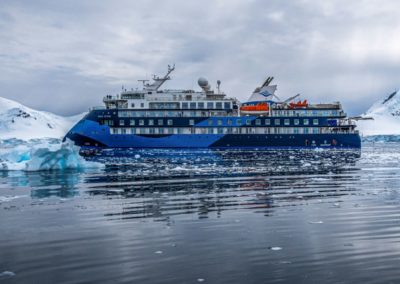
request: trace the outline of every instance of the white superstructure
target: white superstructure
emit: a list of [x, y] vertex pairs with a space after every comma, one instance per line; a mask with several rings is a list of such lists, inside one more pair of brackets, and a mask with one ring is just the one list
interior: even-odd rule
[[104, 97], [103, 101], [107, 109], [127, 109], [138, 110], [142, 109], [163, 110], [208, 110], [212, 109], [219, 110], [233, 110], [238, 103], [235, 99], [226, 97], [226, 94], [220, 91], [220, 81], [217, 82], [217, 92], [214, 92], [208, 82], [205, 78], [199, 78], [198, 83], [203, 91], [185, 90], [159, 90], [162, 85], [167, 81], [171, 79], [170, 74], [175, 70], [175, 66], [168, 66], [168, 70], [165, 76], [161, 77], [153, 75], [153, 83], [147, 83], [147, 80], [140, 80], [143, 84], [143, 89], [139, 90], [123, 91], [119, 94], [114, 96], [108, 95]]

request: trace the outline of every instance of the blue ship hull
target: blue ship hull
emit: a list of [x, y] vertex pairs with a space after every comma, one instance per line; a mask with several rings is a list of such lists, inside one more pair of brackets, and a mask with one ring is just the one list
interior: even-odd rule
[[357, 133], [341, 134], [235, 134], [185, 134], [155, 135], [145, 134], [141, 135], [135, 134], [110, 134], [109, 127], [91, 120], [83, 119], [68, 133], [64, 139], [68, 138], [75, 142], [76, 145], [84, 147], [115, 148], [274, 148], [278, 149], [321, 148], [356, 149], [361, 148], [361, 141], [360, 137]]

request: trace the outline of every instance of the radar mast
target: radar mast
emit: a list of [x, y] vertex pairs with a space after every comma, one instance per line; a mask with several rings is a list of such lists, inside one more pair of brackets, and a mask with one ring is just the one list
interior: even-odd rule
[[166, 81], [171, 79], [169, 75], [175, 70], [175, 64], [171, 67], [169, 64], [167, 73], [163, 77], [159, 77], [155, 75], [152, 77], [153, 81], [150, 85], [149, 83], [144, 84], [144, 90], [147, 91], [151, 92], [152, 91], [157, 91], [161, 86]]

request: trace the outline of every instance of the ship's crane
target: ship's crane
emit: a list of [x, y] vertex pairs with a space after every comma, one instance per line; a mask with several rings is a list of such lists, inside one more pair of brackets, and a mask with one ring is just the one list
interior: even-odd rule
[[282, 102], [282, 104], [286, 104], [291, 101], [295, 99], [300, 96], [300, 94], [296, 94], [296, 95], [289, 98]]

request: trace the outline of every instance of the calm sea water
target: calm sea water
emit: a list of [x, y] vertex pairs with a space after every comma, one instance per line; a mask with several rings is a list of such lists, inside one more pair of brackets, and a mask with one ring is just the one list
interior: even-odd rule
[[400, 143], [370, 143], [364, 145], [362, 153], [313, 151], [306, 152], [238, 151], [156, 151], [106, 152], [98, 159], [107, 165], [104, 169], [61, 172], [0, 172], [0, 282], [11, 283], [295, 283], [400, 283]]

